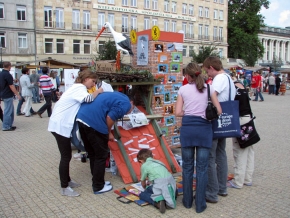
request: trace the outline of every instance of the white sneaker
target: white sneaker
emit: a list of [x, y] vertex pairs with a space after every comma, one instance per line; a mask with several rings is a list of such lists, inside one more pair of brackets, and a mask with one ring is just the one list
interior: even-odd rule
[[109, 181], [105, 181], [105, 185], [108, 186], [106, 185], [111, 185], [111, 182]]
[[80, 195], [80, 194], [75, 191], [70, 187], [69, 186], [66, 188], [61, 188], [60, 192], [62, 196], [63, 194], [63, 196], [76, 197]]
[[96, 194], [102, 194], [106, 192], [111, 191], [113, 187], [111, 186], [113, 185], [105, 185], [102, 190], [100, 190], [93, 193]]
[[74, 188], [80, 187], [82, 185], [77, 183], [76, 182], [72, 180], [68, 183], [69, 187]]
[[81, 158], [81, 153], [76, 153], [72, 156], [76, 159]]

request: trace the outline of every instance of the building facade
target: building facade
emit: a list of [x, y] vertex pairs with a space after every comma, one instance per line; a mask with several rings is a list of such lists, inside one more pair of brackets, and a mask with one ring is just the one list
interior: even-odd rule
[[267, 26], [269, 27], [262, 28], [262, 32], [258, 36], [263, 45], [263, 46], [265, 50], [263, 57], [263, 58], [258, 61], [261, 65], [262, 64], [272, 63], [275, 58], [277, 62], [278, 61], [281, 61], [283, 65], [284, 64], [290, 63], [290, 27], [282, 28], [275, 27], [271, 27]]
[[[200, 45], [211, 45], [215, 46], [222, 57], [227, 58], [227, 17], [228, 3], [224, 0], [201, 0], [197, 1], [187, 0], [178, 1], [174, 0], [75, 0], [24, 0], [20, 2], [15, 0], [2, 0], [0, 3], [0, 33], [3, 56], [5, 55], [5, 59], [15, 63], [42, 59], [50, 57], [56, 59], [78, 64], [84, 64], [89, 62], [100, 51], [103, 44], [110, 39], [113, 40], [112, 35], [107, 31], [103, 33], [99, 39], [95, 42], [95, 38], [105, 22], [109, 22], [117, 32], [121, 32], [129, 35], [132, 29], [139, 31], [150, 29], [155, 25], [159, 27], [161, 31], [176, 32], [184, 32], [183, 58], [184, 64], [190, 61], [189, 55], [192, 50], [198, 51]], [[129, 63], [130, 59], [125, 57], [124, 61]]]
[[1, 0], [0, 5], [0, 43], [1, 61], [9, 61], [15, 63], [34, 60], [35, 56], [35, 37], [34, 14], [34, 9], [33, 0], [24, 0], [20, 1], [14, 0]]

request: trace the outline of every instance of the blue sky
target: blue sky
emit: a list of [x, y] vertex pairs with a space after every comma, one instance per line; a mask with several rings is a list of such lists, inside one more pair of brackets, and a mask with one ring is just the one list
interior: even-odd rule
[[286, 26], [290, 27], [290, 0], [268, 0], [270, 1], [270, 5], [268, 9], [262, 8], [261, 13], [265, 18], [264, 23], [269, 26], [272, 26], [285, 28]]

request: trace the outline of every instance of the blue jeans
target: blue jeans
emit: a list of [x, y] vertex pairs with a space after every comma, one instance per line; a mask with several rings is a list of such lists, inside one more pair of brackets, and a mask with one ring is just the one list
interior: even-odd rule
[[218, 199], [217, 193], [218, 194], [223, 194], [227, 193], [227, 185], [226, 187], [228, 171], [227, 158], [225, 147], [226, 147], [226, 141], [225, 137], [220, 139], [216, 139], [212, 141], [212, 146], [209, 157], [208, 174], [208, 182], [206, 192], [206, 197], [208, 200], [217, 201]]
[[154, 202], [152, 198], [151, 197], [152, 193], [153, 195], [153, 189], [152, 191], [153, 186], [152, 185], [148, 187], [143, 191], [145, 192], [141, 192], [139, 196], [140, 199], [149, 203], [153, 205], [154, 205]]
[[40, 87], [36, 86], [33, 88], [32, 89], [33, 98], [32, 99], [35, 104], [37, 102], [40, 103], [39, 88]]
[[[21, 95], [21, 100], [19, 100], [17, 107], [16, 113], [17, 115], [21, 114], [21, 108], [24, 102], [25, 102], [25, 98]], [[30, 113], [33, 114], [34, 112], [35, 111], [31, 108], [33, 107], [30, 108]]]
[[10, 98], [4, 99], [3, 98], [4, 105], [3, 122], [2, 126], [2, 130], [7, 130], [11, 128], [14, 121], [14, 112], [13, 97]]
[[263, 102], [264, 100], [264, 99], [260, 89], [257, 88], [256, 91], [255, 101], [259, 100], [258, 99], [258, 95]]
[[195, 149], [196, 151], [196, 191], [195, 198], [196, 212], [198, 213], [203, 212], [206, 208], [206, 199], [205, 197], [208, 180], [208, 163], [210, 148], [198, 147], [182, 147], [182, 158], [183, 162], [182, 166], [183, 172], [182, 171], [183, 181], [183, 205], [187, 208], [191, 208], [193, 201], [193, 181], [194, 167], [194, 163]]

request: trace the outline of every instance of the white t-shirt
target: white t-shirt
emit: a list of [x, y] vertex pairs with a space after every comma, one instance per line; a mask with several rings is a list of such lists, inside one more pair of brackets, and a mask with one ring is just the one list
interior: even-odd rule
[[215, 91], [218, 92], [218, 101], [221, 102], [228, 101], [229, 99], [229, 81], [230, 79], [231, 89], [231, 100], [234, 100], [236, 92], [236, 90], [233, 82], [229, 75], [225, 74], [227, 73], [222, 73], [217, 75], [216, 75], [213, 80], [212, 85]]

